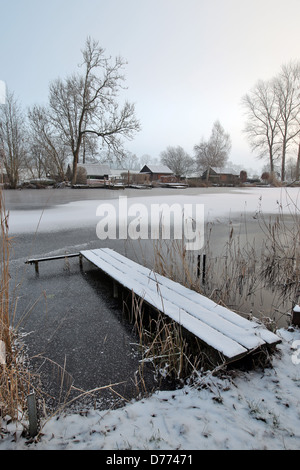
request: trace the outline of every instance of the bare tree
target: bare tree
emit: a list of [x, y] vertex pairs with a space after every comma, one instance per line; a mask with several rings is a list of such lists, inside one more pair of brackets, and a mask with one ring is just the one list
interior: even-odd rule
[[27, 167], [28, 172], [34, 180], [34, 178], [41, 178], [46, 175], [45, 163], [43, 154], [38, 144], [37, 144], [29, 138], [28, 152]]
[[292, 62], [282, 66], [279, 74], [271, 80], [267, 81], [260, 80], [251, 91], [243, 97], [242, 102], [246, 110], [246, 115], [247, 119], [244, 131], [246, 133], [253, 151], [257, 152], [259, 158], [263, 158], [268, 157], [269, 163], [269, 169], [272, 175], [274, 173], [277, 160], [280, 159], [281, 169], [281, 180], [285, 181], [286, 161], [289, 151], [294, 150], [296, 145], [299, 146], [300, 130], [300, 63], [296, 62]]
[[291, 157], [290, 157], [288, 158], [287, 158], [285, 171], [286, 175], [286, 180], [292, 182], [298, 180], [297, 170], [297, 161], [295, 158]]
[[164, 151], [160, 153], [161, 161], [164, 165], [166, 165], [172, 170], [176, 177], [180, 178], [181, 176], [185, 175], [190, 171], [194, 164], [194, 160], [187, 154], [181, 146], [174, 147], [170, 146]]
[[243, 170], [241, 170], [240, 173], [240, 179], [241, 183], [245, 183], [247, 180], [247, 171]]
[[122, 162], [122, 167], [123, 169], [134, 170], [139, 170], [139, 160], [137, 156], [131, 152], [127, 152], [127, 154], [124, 158]]
[[281, 147], [281, 180], [285, 181], [285, 168], [288, 148], [295, 143], [295, 138], [299, 135], [300, 129], [299, 123], [300, 117], [300, 63], [291, 63], [282, 66], [279, 74], [275, 79], [275, 91], [278, 104], [279, 114], [278, 127], [279, 127]]
[[15, 189], [19, 181], [20, 168], [25, 167], [25, 162], [27, 155], [25, 124], [25, 120], [23, 112], [20, 105], [12, 92], [7, 91], [5, 103], [0, 106], [0, 144], [1, 160], [7, 175], [11, 187]]
[[246, 123], [244, 131], [249, 141], [252, 151], [257, 153], [258, 158], [264, 159], [267, 156], [269, 163], [270, 172], [274, 174], [274, 166], [276, 158], [278, 158], [279, 146], [279, 119], [280, 113], [277, 101], [277, 96], [274, 84], [274, 81], [265, 81], [259, 80], [251, 91], [243, 97], [242, 102], [246, 112]]
[[77, 166], [83, 141], [84, 135], [91, 134], [101, 138], [102, 144], [121, 158], [123, 154], [123, 138], [131, 139], [139, 128], [139, 123], [135, 116], [134, 105], [127, 102], [120, 108], [117, 101], [124, 79], [122, 70], [125, 64], [124, 60], [118, 56], [114, 61], [105, 57], [104, 51], [95, 40], [88, 38], [85, 47], [82, 52], [83, 58], [83, 73], [70, 76], [64, 80], [58, 79], [51, 84], [49, 101], [51, 121], [73, 154], [73, 177], [72, 182], [76, 183]]
[[48, 109], [42, 106], [35, 105], [28, 111], [28, 115], [32, 156], [39, 174], [43, 171], [47, 175], [58, 176], [61, 181], [65, 180], [66, 163], [68, 155], [67, 148], [61, 136], [52, 125]]
[[151, 155], [147, 154], [143, 154], [139, 159], [139, 163], [140, 169], [144, 167], [143, 166], [151, 163], [153, 165], [158, 165], [159, 163], [159, 159], [155, 157], [153, 158]]
[[199, 144], [194, 146], [194, 148], [198, 170], [204, 170], [210, 167], [220, 168], [224, 167], [228, 159], [231, 148], [231, 139], [229, 134], [225, 132], [225, 131], [218, 120], [214, 123], [211, 135], [209, 140], [207, 141], [203, 139]]

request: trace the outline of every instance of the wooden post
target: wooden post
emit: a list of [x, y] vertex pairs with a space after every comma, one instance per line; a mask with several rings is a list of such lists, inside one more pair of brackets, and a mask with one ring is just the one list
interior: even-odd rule
[[[203, 254], [202, 257], [202, 284], [205, 284], [206, 276], [206, 254]], [[201, 255], [198, 255], [197, 260], [197, 277], [200, 277], [201, 269]]]
[[201, 255], [198, 255], [197, 260], [197, 277], [200, 277], [200, 271], [201, 259]]
[[293, 308], [292, 313], [292, 324], [295, 326], [300, 326], [300, 307], [299, 305], [295, 305]]
[[81, 271], [83, 268], [82, 255], [83, 254], [79, 253], [79, 264]]
[[206, 276], [206, 256], [207, 255], [203, 254], [203, 258], [202, 273], [202, 284], [205, 284]]
[[114, 298], [118, 298], [118, 287], [116, 282], [114, 280], [113, 283], [113, 296]]
[[37, 435], [38, 431], [38, 422], [37, 413], [36, 402], [35, 393], [31, 393], [31, 394], [27, 396], [28, 413], [29, 423], [29, 433], [31, 437], [33, 437]]
[[38, 261], [35, 261], [35, 271], [38, 275], [39, 272]]

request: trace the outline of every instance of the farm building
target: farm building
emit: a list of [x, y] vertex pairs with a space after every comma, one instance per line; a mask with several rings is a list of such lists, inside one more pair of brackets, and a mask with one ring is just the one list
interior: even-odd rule
[[140, 173], [144, 174], [149, 175], [149, 180], [152, 181], [166, 180], [168, 178], [172, 178], [174, 177], [174, 173], [167, 166], [163, 165], [144, 165], [144, 166], [140, 171]]
[[139, 173], [137, 170], [127, 169], [111, 169], [110, 172], [110, 180], [114, 182], [114, 181], [117, 182], [124, 181], [126, 182], [131, 181], [133, 175], [135, 175]]
[[109, 166], [105, 164], [95, 163], [90, 163], [86, 164], [79, 164], [77, 171], [77, 182], [83, 184], [94, 185], [103, 184], [104, 182], [109, 180], [109, 176], [111, 171]]
[[230, 169], [225, 169], [221, 171], [217, 171], [217, 170], [210, 167], [203, 173], [201, 179], [217, 185], [231, 185], [238, 184], [239, 180], [239, 175], [232, 170]]

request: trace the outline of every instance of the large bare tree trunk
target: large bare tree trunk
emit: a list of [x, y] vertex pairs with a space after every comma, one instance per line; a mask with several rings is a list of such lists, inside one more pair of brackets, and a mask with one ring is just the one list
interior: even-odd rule
[[296, 181], [299, 181], [300, 179], [300, 142], [298, 145], [298, 152], [296, 166], [296, 173], [295, 178], [296, 176]]
[[284, 145], [282, 154], [281, 171], [281, 181], [284, 182], [285, 180], [285, 170], [286, 154], [286, 148]]
[[274, 174], [274, 160], [272, 150], [271, 148], [269, 154], [270, 169], [270, 173], [273, 174]]
[[73, 158], [73, 166], [72, 181], [72, 185], [75, 185], [77, 180], [77, 174], [78, 160], [78, 156], [79, 152], [77, 149], [74, 153]]

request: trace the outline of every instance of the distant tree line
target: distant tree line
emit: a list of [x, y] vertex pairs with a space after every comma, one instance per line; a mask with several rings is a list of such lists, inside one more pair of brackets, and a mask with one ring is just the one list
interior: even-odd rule
[[223, 168], [226, 164], [228, 160], [231, 148], [231, 140], [230, 136], [224, 129], [217, 119], [214, 123], [209, 139], [202, 138], [199, 144], [194, 145], [194, 155], [192, 156], [185, 152], [181, 146], [173, 147], [170, 146], [160, 154], [161, 162], [169, 167], [177, 177], [185, 175], [192, 171], [200, 176], [207, 168], [211, 167], [219, 169]]
[[[124, 169], [139, 170], [145, 163], [166, 164], [179, 179], [194, 171], [200, 175], [208, 166], [222, 168], [227, 162], [231, 147], [231, 139], [218, 121], [214, 122], [210, 138], [206, 141], [203, 137], [201, 142], [194, 146], [194, 155], [190, 156], [181, 146], [174, 147], [169, 146], [160, 154], [159, 158], [153, 158], [146, 154], [139, 158], [134, 154], [124, 151], [122, 137], [131, 138], [139, 129], [139, 124], [134, 114], [134, 108], [127, 104], [120, 110], [114, 101], [116, 97], [117, 81], [121, 78], [117, 71], [121, 63], [118, 59], [112, 67], [104, 60], [105, 78], [91, 76], [91, 68], [99, 66], [101, 53], [97, 44], [88, 40], [84, 57], [85, 74], [75, 75], [63, 81], [59, 79], [50, 84], [48, 106], [34, 105], [25, 114], [13, 93], [8, 90], [6, 96], [6, 103], [0, 107], [0, 160], [11, 187], [15, 188], [20, 180], [20, 171], [26, 171], [32, 178], [53, 177], [60, 181], [70, 178], [72, 183], [76, 183], [78, 163], [90, 161], [104, 161]], [[101, 141], [101, 149], [98, 144], [99, 136]], [[73, 162], [70, 166], [70, 154]]]

